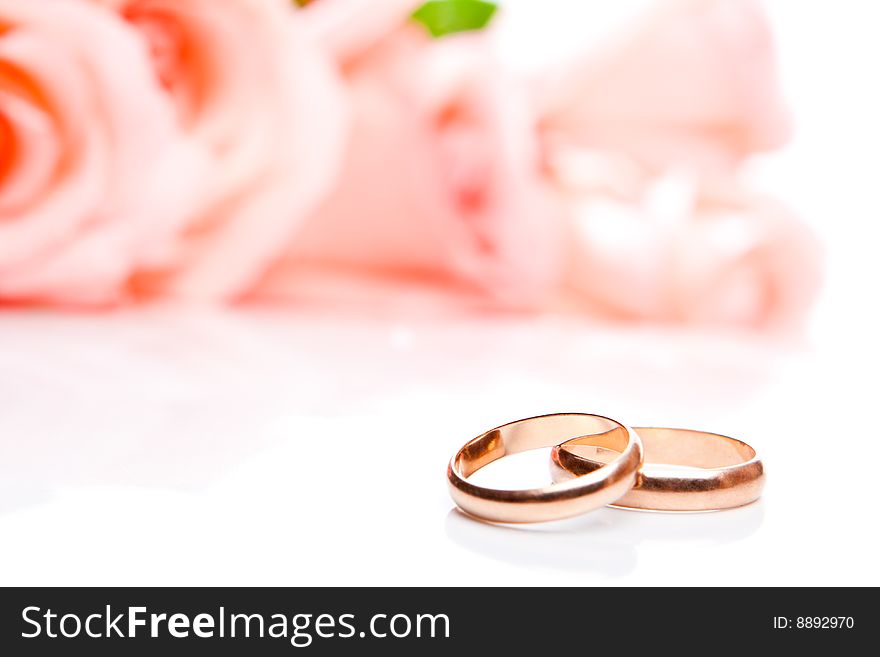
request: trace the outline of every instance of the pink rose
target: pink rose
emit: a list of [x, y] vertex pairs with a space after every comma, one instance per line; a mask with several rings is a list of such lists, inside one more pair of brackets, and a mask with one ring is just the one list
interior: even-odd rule
[[48, 0], [0, 0], [0, 300], [103, 304], [119, 298], [132, 271], [164, 260], [173, 237], [184, 223], [189, 191], [198, 170], [197, 160], [180, 139], [171, 105], [154, 77], [145, 48], [127, 27], [107, 12], [86, 3]]
[[263, 286], [263, 293], [285, 297], [295, 293], [301, 281], [314, 280], [315, 272], [354, 272], [357, 279], [365, 274], [392, 275], [398, 280], [420, 280], [475, 291], [494, 304], [526, 307], [542, 300], [554, 287], [561, 270], [561, 218], [542, 179], [533, 120], [523, 94], [493, 60], [484, 34], [470, 33], [431, 39], [420, 25], [408, 25], [397, 30], [347, 64], [346, 73], [353, 114], [353, 131], [342, 174], [334, 191], [291, 244], [284, 265], [275, 269]]
[[301, 223], [328, 191], [336, 174], [345, 138], [345, 104], [335, 71], [310, 38], [290, 0], [105, 0], [139, 31], [152, 50], [155, 72], [174, 102], [187, 139], [199, 150], [208, 169], [193, 191], [197, 201], [168, 265], [144, 272], [134, 280], [134, 287], [141, 292], [213, 299], [231, 298], [247, 291], [280, 254]]
[[[732, 180], [709, 184], [688, 176], [672, 175], [655, 178], [618, 162], [604, 165], [604, 172], [616, 176], [614, 184], [595, 179], [590, 187], [584, 187], [584, 181], [569, 179], [567, 192], [573, 212], [572, 254], [569, 284], [579, 300], [597, 312], [621, 318], [729, 326], [763, 330], [785, 330], [797, 328], [814, 297], [819, 283], [819, 246], [813, 234], [775, 201], [748, 193]], [[581, 161], [578, 171], [587, 170]]]
[[771, 32], [760, 6], [751, 0], [669, 0], [658, 4], [626, 32], [615, 36], [539, 84], [535, 96], [542, 105], [542, 125], [548, 139], [576, 143], [582, 147], [625, 153], [650, 167], [687, 166], [698, 170], [729, 169], [746, 155], [779, 146], [787, 139], [790, 129], [789, 117], [778, 88]]

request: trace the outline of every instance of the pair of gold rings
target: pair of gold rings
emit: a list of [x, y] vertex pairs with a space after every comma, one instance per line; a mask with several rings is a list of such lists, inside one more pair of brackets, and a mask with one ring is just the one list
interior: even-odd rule
[[[457, 505], [468, 514], [489, 521], [509, 523], [541, 522], [571, 517], [608, 505], [626, 508], [668, 511], [711, 511], [740, 506], [754, 501], [760, 496], [764, 483], [764, 468], [754, 449], [744, 442], [714, 433], [680, 429], [630, 427], [603, 416], [578, 413], [558, 413], [511, 422], [481, 434], [463, 446], [450, 461], [447, 474], [451, 496]], [[539, 488], [508, 490], [479, 486], [469, 481], [468, 477], [488, 464], [505, 456], [528, 450], [551, 447], [551, 471], [554, 483]]]

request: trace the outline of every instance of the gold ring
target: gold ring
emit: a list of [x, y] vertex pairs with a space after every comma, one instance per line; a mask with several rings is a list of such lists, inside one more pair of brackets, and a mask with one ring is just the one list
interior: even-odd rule
[[[560, 413], [529, 418], [500, 426], [476, 437], [461, 448], [450, 461], [447, 471], [450, 494], [457, 505], [468, 514], [485, 520], [508, 523], [540, 522], [575, 516], [609, 504], [619, 499], [635, 484], [638, 469], [642, 461], [642, 445], [639, 436], [630, 428], [613, 420], [598, 415], [575, 413]], [[606, 464], [592, 468], [589, 473], [539, 488], [514, 490], [487, 488], [471, 483], [466, 479], [475, 471], [504, 456], [532, 449], [550, 447], [572, 437], [584, 438], [615, 452], [616, 456]]]
[[[645, 459], [633, 489], [612, 505], [616, 507], [668, 511], [702, 511], [717, 510], [745, 505], [760, 497], [765, 481], [763, 464], [752, 447], [739, 440], [713, 433], [680, 429], [638, 427], [634, 429], [644, 442]], [[551, 469], [554, 481], [575, 480], [602, 467], [617, 454], [588, 437], [580, 437], [554, 447], [551, 453]]]

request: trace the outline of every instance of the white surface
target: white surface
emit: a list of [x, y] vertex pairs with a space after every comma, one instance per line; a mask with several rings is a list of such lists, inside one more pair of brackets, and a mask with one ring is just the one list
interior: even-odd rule
[[[789, 95], [801, 121], [793, 147], [756, 167], [756, 180], [783, 195], [817, 227], [828, 245], [828, 279], [806, 344], [794, 349], [739, 338], [595, 325], [564, 318], [372, 317], [304, 311], [293, 313], [148, 310], [112, 316], [6, 313], [0, 321], [0, 584], [314, 584], [880, 584], [877, 469], [880, 457], [877, 422], [878, 329], [876, 292], [880, 205], [877, 198], [880, 104], [875, 80], [880, 51], [871, 16], [842, 12], [834, 3], [773, 3]], [[453, 513], [443, 477], [447, 459], [466, 439], [501, 422], [556, 410], [591, 410], [639, 424], [690, 426], [739, 436], [760, 449], [769, 480], [763, 501], [749, 508], [715, 514], [672, 515], [603, 510], [573, 521], [521, 529], [485, 526]], [[547, 477], [543, 453], [494, 473], [508, 482], [536, 483]]]
[[[3, 463], [0, 580], [3, 584], [569, 584], [598, 583], [676, 584], [879, 583], [875, 471], [880, 455], [875, 427], [868, 423], [877, 389], [852, 381], [859, 370], [878, 371], [851, 342], [821, 353], [778, 354], [769, 347], [709, 337], [602, 329], [551, 318], [532, 320], [371, 321], [313, 315], [168, 313], [159, 311], [113, 317], [5, 316], [0, 327]], [[484, 526], [452, 512], [443, 477], [446, 460], [465, 439], [502, 422], [538, 413], [581, 408], [641, 423], [700, 427], [743, 437], [761, 449], [770, 478], [763, 503], [719, 514], [672, 515], [603, 510], [574, 521], [530, 528]], [[537, 483], [548, 477], [544, 453], [499, 472], [511, 483]]]

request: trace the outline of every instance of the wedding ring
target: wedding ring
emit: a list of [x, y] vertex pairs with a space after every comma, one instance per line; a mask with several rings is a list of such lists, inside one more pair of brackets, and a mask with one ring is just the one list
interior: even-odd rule
[[[578, 515], [609, 504], [619, 499], [635, 484], [637, 472], [642, 460], [642, 445], [639, 436], [631, 429], [611, 419], [592, 414], [560, 413], [529, 418], [500, 426], [476, 437], [461, 448], [450, 461], [447, 471], [450, 494], [457, 505], [468, 514], [485, 520], [508, 523], [542, 522]], [[572, 476], [566, 481], [532, 489], [507, 490], [483, 487], [470, 482], [466, 478], [488, 464], [507, 455], [538, 448], [551, 447], [571, 438], [582, 438], [617, 454], [606, 464], [593, 468], [583, 476]]]
[[[752, 447], [741, 441], [713, 433], [680, 429], [636, 427], [635, 431], [643, 439], [645, 455], [635, 487], [615, 503], [614, 507], [669, 511], [710, 511], [741, 506], [754, 501], [760, 496], [765, 481], [763, 465]], [[617, 459], [617, 452], [587, 436], [573, 439], [555, 447], [551, 453], [551, 470], [554, 481], [576, 481], [583, 476], [602, 469], [609, 460]]]

